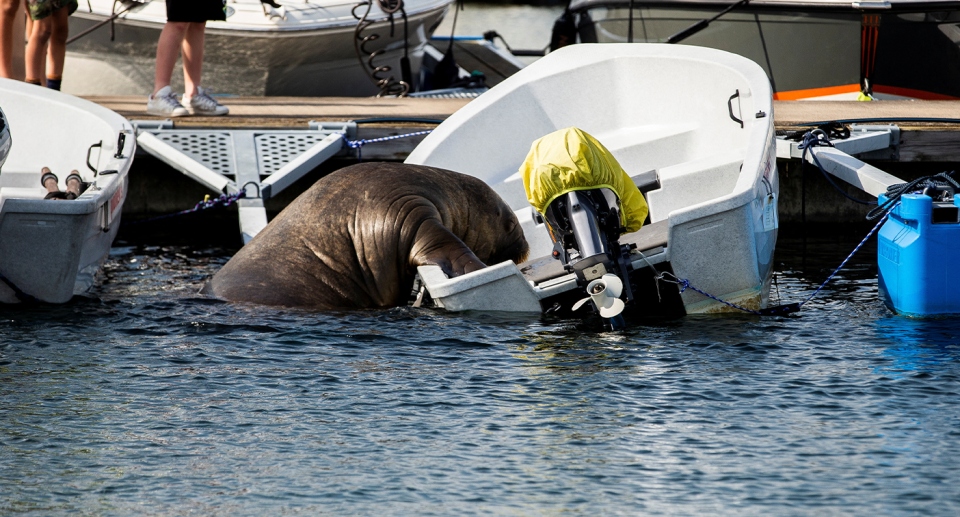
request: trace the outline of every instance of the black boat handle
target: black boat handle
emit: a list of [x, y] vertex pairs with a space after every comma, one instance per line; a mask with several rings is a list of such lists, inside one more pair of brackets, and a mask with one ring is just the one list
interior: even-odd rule
[[117, 146], [117, 150], [114, 156], [114, 158], [120, 159], [123, 158], [123, 150], [125, 143], [126, 135], [121, 131], [119, 134]]
[[728, 100], [728, 105], [729, 115], [732, 120], [740, 124], [740, 127], [743, 128], [744, 126], [743, 120], [739, 119], [734, 115], [732, 107], [732, 103], [733, 99], [737, 98], [740, 96], [738, 88], [735, 93]]
[[102, 148], [102, 140], [99, 142], [91, 145], [88, 149], [86, 162], [88, 167], [93, 173], [94, 177], [98, 176], [97, 175], [97, 170], [90, 162], [92, 151], [95, 147]]

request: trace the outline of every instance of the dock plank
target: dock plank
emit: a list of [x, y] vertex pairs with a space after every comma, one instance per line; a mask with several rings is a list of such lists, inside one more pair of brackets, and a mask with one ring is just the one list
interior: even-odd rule
[[[226, 97], [217, 99], [230, 109], [230, 115], [223, 117], [183, 117], [175, 119], [176, 125], [194, 127], [282, 127], [302, 125], [306, 120], [329, 121], [340, 121], [371, 118], [421, 118], [443, 120], [467, 103], [471, 99], [394, 98], [313, 97]], [[112, 110], [129, 119], [164, 119], [146, 114], [146, 99], [142, 96], [87, 96], [86, 99]]]
[[[329, 121], [338, 121], [363, 118], [427, 118], [444, 119], [468, 103], [471, 99], [445, 98], [366, 98], [344, 97], [227, 97], [218, 99], [232, 110], [228, 117], [185, 117], [175, 120], [179, 123], [194, 125], [206, 123], [220, 125], [266, 121], [278, 122], [307, 119]], [[960, 101], [890, 101], [868, 102], [844, 101], [774, 101], [775, 123], [779, 126], [793, 126], [823, 121], [876, 118], [897, 120], [909, 125], [942, 124], [934, 120], [923, 121], [918, 119], [949, 119], [960, 120]], [[146, 113], [146, 99], [141, 96], [88, 96], [83, 97], [129, 118], [142, 119], [160, 119]]]
[[[884, 119], [901, 127], [900, 162], [960, 162], [960, 123], [948, 120], [960, 120], [960, 101], [889, 101], [867, 102], [845, 101], [774, 101], [774, 120], [778, 129], [797, 129], [800, 125], [833, 120]], [[225, 97], [220, 101], [231, 108], [231, 115], [224, 117], [184, 117], [173, 120], [177, 127], [238, 129], [301, 127], [308, 121], [340, 121], [375, 118], [420, 119], [444, 120], [470, 101], [466, 99], [321, 97]], [[146, 99], [141, 96], [89, 96], [85, 97], [130, 119], [162, 119], [146, 114]], [[424, 138], [420, 136], [383, 143], [363, 149], [365, 158], [381, 160], [402, 160]], [[431, 128], [431, 123], [395, 121], [361, 127], [358, 137], [368, 139], [413, 132]]]
[[860, 119], [888, 119], [897, 121], [898, 125], [906, 127], [939, 125], [944, 123], [931, 120], [924, 121], [919, 119], [951, 119], [960, 120], [960, 101], [870, 101], [866, 102], [850, 101], [774, 101], [774, 118], [777, 126], [794, 126], [825, 121]]

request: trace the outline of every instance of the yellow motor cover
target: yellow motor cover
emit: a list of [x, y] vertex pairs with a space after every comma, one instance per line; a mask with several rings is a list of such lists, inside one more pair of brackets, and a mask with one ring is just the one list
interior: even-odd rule
[[578, 128], [570, 127], [549, 134], [533, 142], [530, 150], [520, 170], [528, 200], [535, 209], [542, 214], [554, 199], [571, 191], [601, 188], [608, 188], [615, 192], [621, 202], [621, 220], [627, 234], [640, 229], [648, 213], [648, 207], [641, 193], [633, 181], [622, 168], [613, 155], [595, 138]]

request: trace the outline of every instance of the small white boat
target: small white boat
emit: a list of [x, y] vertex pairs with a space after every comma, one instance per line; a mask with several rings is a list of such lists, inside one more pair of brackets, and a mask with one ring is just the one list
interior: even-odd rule
[[[532, 260], [518, 266], [504, 263], [448, 280], [438, 268], [420, 267], [421, 276], [432, 298], [447, 309], [538, 311], [566, 307], [584, 296], [575, 277], [550, 256], [554, 247], [542, 219], [528, 203], [518, 169], [534, 140], [560, 129], [575, 126], [594, 136], [611, 152], [644, 193], [649, 209], [649, 221], [640, 231], [620, 237], [621, 243], [637, 245], [630, 253], [634, 276], [666, 271], [719, 298], [755, 310], [767, 307], [777, 229], [776, 209], [779, 186], [776, 164], [771, 85], [759, 65], [735, 54], [699, 47], [652, 44], [586, 44], [563, 47], [505, 80], [448, 118], [413, 151], [406, 162], [440, 167], [475, 176], [486, 182], [514, 209], [530, 245]], [[634, 278], [639, 303], [673, 303], [686, 314], [736, 310], [690, 289], [682, 291], [674, 284]]]
[[[389, 66], [392, 70], [376, 74], [380, 78], [402, 78], [401, 57], [408, 56], [415, 90], [425, 47], [452, 0], [403, 0], [407, 20], [406, 37], [403, 18], [398, 11], [393, 16], [392, 30], [389, 17], [375, 0], [366, 19], [373, 24], [360, 31], [360, 37], [378, 36], [365, 45], [364, 64], [358, 57], [354, 43], [358, 19], [368, 8], [359, 1], [323, 0], [279, 0], [280, 10], [256, 0], [230, 0], [227, 20], [207, 22], [203, 83], [224, 94], [263, 96], [371, 96], [380, 92], [368, 75], [373, 71], [366, 63], [371, 52], [381, 51], [371, 62], [376, 66]], [[155, 0], [140, 4], [110, 0], [88, 0], [70, 17], [70, 35], [75, 36], [91, 28], [131, 5], [138, 5], [109, 23], [69, 44], [63, 82], [64, 91], [77, 95], [147, 95], [153, 92], [157, 42], [166, 20], [166, 9], [164, 0]], [[182, 74], [175, 69], [174, 90], [182, 88]]]
[[[62, 93], [16, 81], [0, 79], [0, 107], [5, 115], [12, 143], [0, 173], [0, 303], [16, 303], [28, 300], [62, 304], [91, 287], [117, 233], [128, 184], [128, 174], [136, 147], [136, 139], [131, 125], [121, 116], [96, 104]], [[46, 166], [58, 177], [60, 190], [67, 191], [66, 178], [75, 169], [87, 187], [75, 200], [44, 199], [49, 191], [41, 185], [41, 170]]]

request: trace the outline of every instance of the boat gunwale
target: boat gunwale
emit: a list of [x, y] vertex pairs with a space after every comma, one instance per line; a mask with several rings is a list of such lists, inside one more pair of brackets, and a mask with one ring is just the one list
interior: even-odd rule
[[[553, 60], [562, 59], [559, 54], [573, 54], [586, 48], [601, 48], [606, 60], [630, 58], [663, 57], [669, 52], [669, 59], [712, 64], [729, 69], [740, 76], [750, 86], [751, 110], [765, 111], [763, 118], [750, 119], [750, 134], [745, 137], [744, 155], [740, 173], [732, 190], [725, 194], [672, 211], [668, 215], [672, 235], [678, 225], [747, 206], [757, 197], [757, 192], [762, 188], [765, 165], [773, 155], [775, 164], [772, 88], [763, 69], [756, 63], [739, 55], [716, 49], [683, 45], [679, 46], [655, 43], [640, 44], [620, 43], [590, 43], [566, 46], [550, 54], [558, 54]], [[430, 155], [444, 145], [444, 141], [456, 130], [467, 125], [480, 108], [462, 109], [452, 115], [423, 140], [407, 159], [405, 163], [429, 163]], [[526, 85], [537, 81], [527, 79], [530, 70], [539, 70], [547, 61], [539, 60], [480, 96], [469, 105], [490, 106]], [[563, 55], [565, 64], [546, 75], [561, 74], [570, 70], [569, 64], [583, 58]], [[617, 54], [611, 45], [632, 51], [626, 55]], [[453, 129], [446, 132], [444, 125]]]
[[[131, 123], [125, 118], [115, 112], [95, 103], [79, 97], [9, 79], [0, 79], [0, 89], [11, 90], [22, 95], [40, 98], [85, 112], [102, 121], [111, 128], [114, 140], [122, 133], [126, 135], [123, 152], [120, 158], [116, 158], [116, 140], [108, 141], [111, 145], [103, 147], [101, 152], [110, 152], [104, 162], [106, 166], [94, 177], [99, 190], [92, 191], [88, 188], [81, 196], [73, 200], [53, 203], [49, 200], [16, 198], [6, 199], [0, 211], [0, 221], [6, 213], [28, 213], [58, 215], [85, 215], [95, 213], [103, 205], [110, 202], [110, 198], [121, 188], [130, 171], [137, 148], [135, 131]], [[104, 176], [100, 174], [104, 170], [115, 170], [118, 172]], [[15, 120], [10, 122], [15, 131]], [[123, 199], [118, 206], [122, 207]]]
[[[228, 26], [228, 22], [219, 21], [210, 23], [206, 27], [206, 34], [266, 37], [289, 37], [291, 32], [293, 36], [310, 36], [317, 32], [325, 32], [331, 29], [350, 27], [355, 27], [359, 21], [351, 16], [349, 18], [341, 17], [324, 19], [319, 21], [287, 26], [279, 25], [256, 25], [248, 24]], [[138, 16], [136, 12], [124, 14], [115, 19], [115, 23], [122, 25], [159, 30], [164, 26], [167, 20], [153, 16]], [[422, 9], [408, 12], [406, 17], [420, 19], [448, 9], [453, 0], [443, 0], [439, 5], [433, 4]], [[78, 9], [71, 16], [99, 23], [108, 19], [111, 15], [107, 13]], [[367, 18], [374, 26], [378, 26], [390, 23], [390, 18], [387, 14]]]

